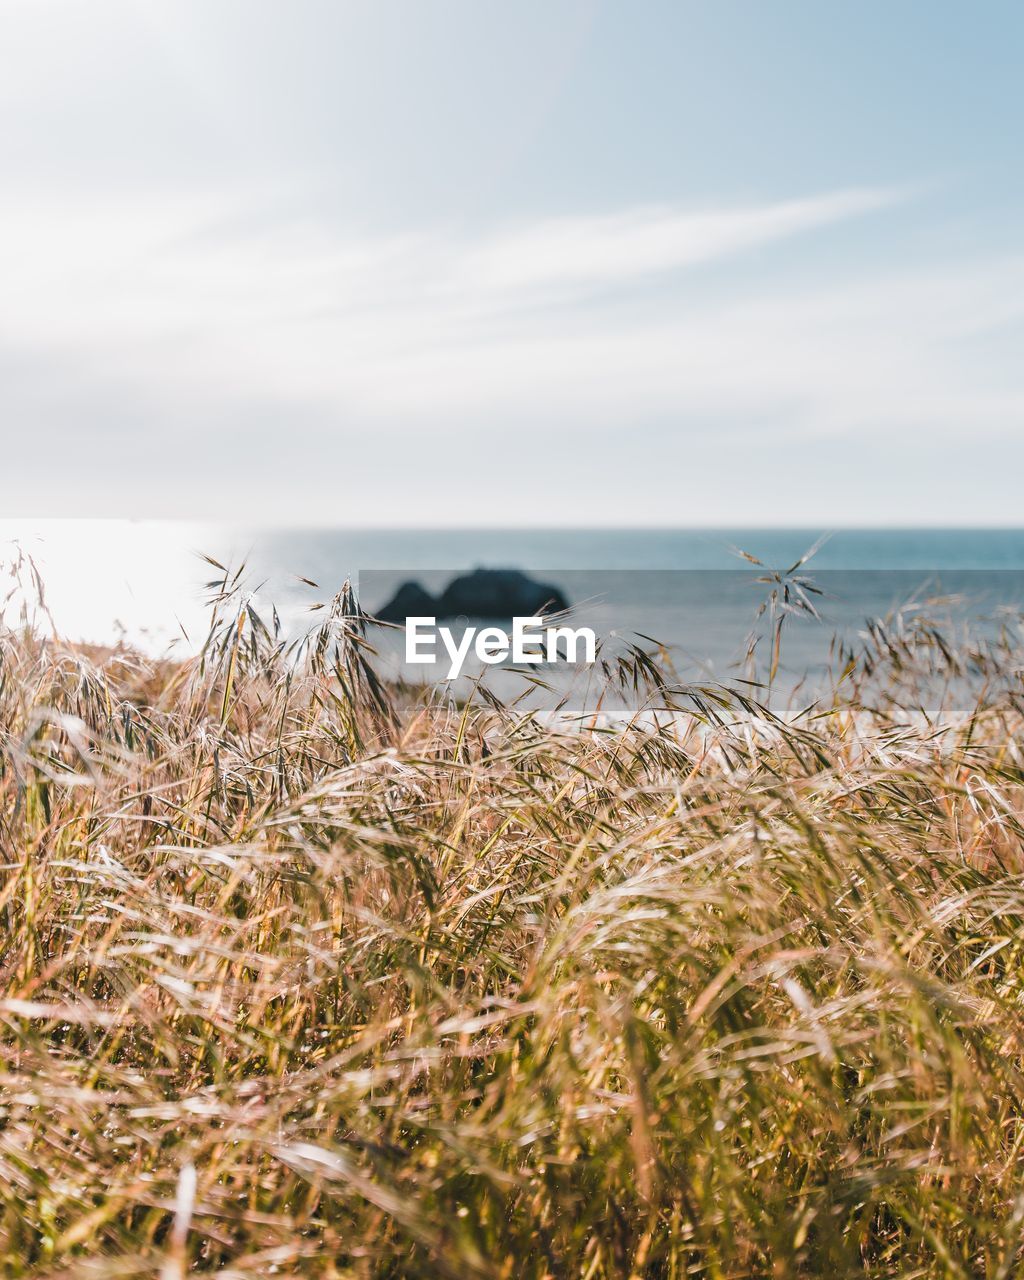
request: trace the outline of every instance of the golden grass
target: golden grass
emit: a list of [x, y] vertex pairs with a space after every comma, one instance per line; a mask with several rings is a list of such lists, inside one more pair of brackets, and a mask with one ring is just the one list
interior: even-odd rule
[[[1015, 1277], [1022, 1265], [1024, 859], [1021, 686], [1012, 642], [956, 653], [927, 627], [877, 632], [861, 653], [837, 657], [845, 676], [830, 701], [787, 721], [725, 690], [667, 691], [642, 661], [616, 673], [681, 713], [600, 730], [564, 731], [485, 700], [464, 708], [397, 695], [376, 683], [345, 595], [306, 645], [292, 651], [233, 595], [227, 582], [202, 656], [175, 664], [45, 642], [24, 626], [0, 633], [0, 925], [3, 941], [0, 1011], [0, 1255], [4, 1275], [429, 1277]], [[960, 701], [938, 721], [923, 709], [941, 681]]]

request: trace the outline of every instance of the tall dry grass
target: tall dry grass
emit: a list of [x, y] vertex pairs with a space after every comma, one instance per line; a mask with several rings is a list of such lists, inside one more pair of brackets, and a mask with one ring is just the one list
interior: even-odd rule
[[[348, 596], [339, 597], [309, 641], [294, 649], [248, 609], [225, 574], [208, 642], [196, 660], [157, 663], [128, 652], [83, 652], [11, 619], [0, 637], [0, 925], [3, 940], [0, 1012], [0, 1256], [5, 1276], [158, 1276], [486, 1277], [1017, 1276], [1022, 1270], [1024, 1100], [1022, 691], [1015, 638], [960, 652], [927, 626], [877, 627], [858, 653], [837, 653], [834, 697], [786, 720], [725, 689], [664, 690], [657, 669], [637, 659], [612, 674], [681, 712], [607, 728], [561, 729], [484, 699], [463, 707], [405, 696], [376, 682]], [[948, 688], [958, 696], [937, 720], [934, 697]]]

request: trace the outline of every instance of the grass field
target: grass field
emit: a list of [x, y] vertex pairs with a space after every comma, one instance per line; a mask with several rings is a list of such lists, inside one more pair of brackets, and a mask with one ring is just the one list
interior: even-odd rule
[[968, 652], [922, 624], [879, 626], [856, 653], [836, 653], [836, 693], [803, 715], [783, 717], [719, 689], [665, 690], [658, 667], [636, 658], [608, 674], [656, 706], [671, 701], [682, 713], [607, 727], [557, 728], [486, 700], [462, 708], [378, 685], [345, 596], [297, 651], [248, 610], [226, 574], [203, 655], [174, 664], [47, 641], [15, 616], [0, 635], [0, 929], [0, 1262], [5, 1276], [70, 1276], [483, 1277], [1017, 1277], [1024, 1266], [1024, 833], [1023, 706], [1016, 631]]

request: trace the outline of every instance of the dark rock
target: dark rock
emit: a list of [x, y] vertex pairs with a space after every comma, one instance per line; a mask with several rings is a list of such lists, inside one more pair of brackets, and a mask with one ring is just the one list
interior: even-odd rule
[[449, 618], [464, 615], [472, 618], [500, 620], [562, 611], [570, 607], [562, 592], [555, 586], [537, 582], [518, 570], [506, 569], [478, 569], [452, 580], [437, 602], [437, 616]]
[[395, 594], [384, 607], [377, 611], [376, 616], [379, 621], [404, 625], [408, 617], [430, 617], [437, 616], [437, 600], [416, 581], [407, 581], [401, 585]]
[[463, 616], [485, 620], [502, 620], [564, 611], [570, 606], [563, 593], [553, 585], [536, 582], [518, 570], [481, 568], [453, 579], [439, 597], [435, 598], [416, 581], [406, 581], [376, 615], [379, 621], [403, 624], [409, 616], [430, 616], [442, 619]]

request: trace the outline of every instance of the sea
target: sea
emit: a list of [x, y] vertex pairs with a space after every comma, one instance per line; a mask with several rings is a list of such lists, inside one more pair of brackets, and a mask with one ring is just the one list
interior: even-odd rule
[[[927, 615], [948, 630], [1016, 628], [1024, 605], [1024, 529], [630, 528], [288, 528], [150, 521], [51, 520], [0, 522], [0, 560], [9, 583], [4, 620], [14, 626], [27, 608], [39, 626], [75, 643], [132, 645], [154, 655], [195, 653], [207, 634], [214, 598], [226, 574], [255, 613], [293, 638], [318, 625], [331, 598], [348, 582], [371, 614], [404, 582], [416, 581], [434, 593], [459, 574], [477, 567], [516, 568], [557, 589], [569, 602], [571, 620], [594, 629], [609, 660], [638, 648], [657, 652], [683, 680], [746, 679], [761, 656], [767, 664], [771, 630], [782, 618], [782, 665], [791, 685], [829, 668], [838, 644], [865, 644], [878, 619], [897, 629]], [[392, 630], [372, 630], [386, 673], [437, 680], [442, 672], [404, 666], [402, 636]], [[488, 679], [508, 683], [514, 672], [487, 671]]]

